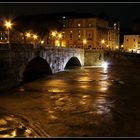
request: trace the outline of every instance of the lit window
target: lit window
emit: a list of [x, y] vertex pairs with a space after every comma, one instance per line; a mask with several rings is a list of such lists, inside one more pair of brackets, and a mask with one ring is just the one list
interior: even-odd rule
[[82, 24], [78, 23], [78, 27], [82, 26], [80, 25]]
[[63, 27], [65, 27], [65, 24], [63, 24]]
[[1, 36], [1, 41], [3, 39]]
[[89, 22], [88, 26], [91, 27], [91, 24]]
[[82, 38], [81, 37], [80, 33], [78, 36], [78, 39]]

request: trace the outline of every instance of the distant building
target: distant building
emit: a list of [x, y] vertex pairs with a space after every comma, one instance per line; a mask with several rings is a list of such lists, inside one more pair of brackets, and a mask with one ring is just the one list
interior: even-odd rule
[[8, 41], [8, 31], [1, 27], [0, 30], [0, 44], [7, 43]]
[[95, 16], [93, 17], [78, 17], [68, 18], [66, 17], [61, 20], [63, 27], [62, 31], [63, 33], [63, 40], [65, 40], [65, 43], [66, 47], [81, 48], [94, 49], [103, 48], [107, 49], [105, 48], [115, 49], [117, 45], [118, 47], [119, 45], [119, 31], [120, 27], [119, 26], [119, 22], [116, 22], [112, 25], [114, 26], [109, 26], [109, 20]]
[[128, 52], [140, 53], [140, 35], [124, 35], [124, 45], [123, 43], [124, 47], [124, 50]]

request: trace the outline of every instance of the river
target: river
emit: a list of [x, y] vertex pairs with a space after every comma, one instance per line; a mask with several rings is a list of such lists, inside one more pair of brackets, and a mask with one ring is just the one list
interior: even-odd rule
[[0, 98], [0, 137], [139, 137], [140, 135], [140, 85], [140, 66], [136, 64], [131, 65], [109, 65], [106, 69], [102, 67], [84, 67], [66, 70], [43, 78], [23, 85], [17, 88], [1, 93]]

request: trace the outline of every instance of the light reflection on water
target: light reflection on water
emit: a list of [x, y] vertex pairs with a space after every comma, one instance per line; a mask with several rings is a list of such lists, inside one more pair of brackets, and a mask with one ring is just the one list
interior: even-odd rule
[[[35, 123], [38, 123], [39, 127], [37, 131], [48, 134], [50, 136], [69, 136], [67, 137], [76, 136], [114, 136], [118, 131], [117, 127], [112, 127], [117, 124], [112, 121], [116, 121], [119, 117], [117, 119], [115, 118], [118, 114], [116, 112], [122, 109], [123, 101], [118, 102], [122, 104], [117, 104], [117, 100], [123, 100], [123, 91], [121, 96], [115, 96], [126, 88], [123, 89], [123, 86], [127, 86], [126, 82], [127, 80], [125, 76], [126, 72], [122, 73], [122, 78], [117, 75], [114, 71], [109, 68], [105, 69], [101, 68], [89, 68], [75, 69], [69, 70], [55, 74], [55, 75], [48, 77], [42, 79], [31, 83], [26, 84], [19, 88], [10, 98], [6, 96], [0, 98], [0, 107], [4, 108], [17, 113], [18, 114], [24, 114], [28, 118], [30, 118], [33, 122], [33, 126], [35, 126]], [[24, 131], [24, 136], [27, 137], [32, 133], [34, 129], [32, 128]], [[14, 130], [5, 135], [5, 137], [13, 137], [18, 134]], [[0, 119], [0, 125], [7, 125], [7, 121]], [[113, 110], [116, 105], [116, 110], [115, 115]], [[4, 130], [2, 126], [0, 130]], [[123, 134], [124, 131], [119, 132]], [[119, 69], [117, 72], [121, 72]], [[128, 87], [128, 92], [130, 89]]]

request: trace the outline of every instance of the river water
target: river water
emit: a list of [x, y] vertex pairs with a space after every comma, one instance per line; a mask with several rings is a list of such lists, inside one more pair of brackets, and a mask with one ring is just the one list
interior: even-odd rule
[[140, 136], [140, 75], [140, 66], [136, 64], [131, 65], [111, 65], [106, 69], [102, 67], [85, 67], [66, 70], [58, 73], [51, 76], [48, 76], [33, 82], [25, 84], [15, 89], [6, 92], [1, 93], [0, 98], [0, 137], [136, 137]]

